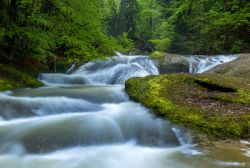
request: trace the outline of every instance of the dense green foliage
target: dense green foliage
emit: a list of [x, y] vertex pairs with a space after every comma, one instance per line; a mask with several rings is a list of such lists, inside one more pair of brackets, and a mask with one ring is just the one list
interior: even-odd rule
[[167, 12], [169, 14], [167, 17], [167, 22], [171, 24], [170, 31], [174, 30], [169, 48], [171, 52], [194, 53], [210, 54], [219, 53], [234, 53], [243, 52], [247, 50], [249, 46], [249, 33], [250, 25], [249, 21], [250, 17], [250, 5], [249, 1], [245, 0], [237, 1], [239, 0], [226, 0], [222, 1], [208, 0], [186, 0], [181, 3], [175, 2], [170, 2]]
[[190, 54], [207, 54], [249, 52], [249, 31], [250, 3], [246, 0], [226, 0], [222, 1], [208, 0], [185, 0], [181, 1], [173, 0], [66, 0], [1, 0], [0, 5], [0, 61], [3, 63], [23, 64], [23, 61], [38, 61], [51, 66], [56, 60], [68, 62], [80, 61], [83, 62], [112, 55], [115, 50], [126, 52], [136, 49], [133, 46], [142, 51], [153, 51], [157, 50], [166, 52]]
[[181, 1], [173, 0], [137, 0], [137, 4], [134, 0], [121, 0], [121, 4], [126, 3], [127, 5], [120, 6], [120, 13], [117, 14], [118, 20], [120, 19], [120, 22], [116, 22], [115, 27], [111, 30], [116, 30], [114, 34], [120, 34], [126, 30], [129, 34], [129, 38], [133, 39], [140, 50], [149, 51], [159, 50], [173, 53], [194, 54], [206, 54], [231, 53], [248, 52], [250, 44], [249, 38], [250, 36], [250, 25], [249, 21], [250, 17], [250, 2], [246, 0], [225, 0], [221, 1], [211, 0], [185, 0]]
[[[54, 61], [56, 56], [60, 58], [68, 58], [64, 60], [71, 62], [74, 61], [86, 61], [104, 57], [114, 54], [114, 50], [122, 50], [121, 46], [117, 44], [117, 40], [110, 36], [105, 31], [106, 20], [109, 18], [113, 11], [112, 6], [113, 1], [107, 0], [42, 0], [2, 0], [0, 6], [0, 13], [1, 17], [0, 34], [1, 42], [0, 40], [1, 53], [0, 58], [2, 62], [12, 62], [30, 59], [46, 62], [50, 62]], [[125, 35], [118, 39], [126, 45], [131, 45]]]

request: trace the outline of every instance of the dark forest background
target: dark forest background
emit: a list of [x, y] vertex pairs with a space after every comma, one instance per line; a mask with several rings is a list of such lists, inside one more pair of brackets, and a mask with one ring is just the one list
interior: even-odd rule
[[76, 61], [83, 62], [114, 55], [114, 51], [128, 52], [132, 51], [143, 52], [163, 51], [163, 52], [183, 54], [224, 54], [249, 52], [250, 40], [250, 1], [246, 0], [134, 0], [25, 0], [0, 0], [0, 62], [7, 64], [11, 63], [24, 64], [33, 64], [38, 62], [42, 64], [48, 64], [56, 60], [63, 60], [64, 62], [71, 63]]

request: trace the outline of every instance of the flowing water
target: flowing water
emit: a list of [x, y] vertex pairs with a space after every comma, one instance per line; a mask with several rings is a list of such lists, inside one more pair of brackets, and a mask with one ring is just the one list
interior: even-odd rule
[[[159, 73], [157, 68], [149, 58], [145, 56], [126, 56], [120, 55], [111, 59], [104, 61], [91, 62], [82, 66], [71, 74], [42, 74], [39, 79], [46, 84], [46, 87], [35, 89], [23, 89], [0, 93], [0, 168], [208, 168], [231, 167], [249, 167], [249, 149], [236, 150], [233, 148], [218, 148], [205, 151], [199, 149], [193, 144], [191, 136], [187, 133], [183, 133], [178, 127], [165, 120], [157, 118], [150, 113], [148, 109], [137, 103], [130, 101], [124, 90], [124, 82], [131, 77], [139, 76], [156, 75]], [[246, 140], [241, 143], [248, 143]]]
[[189, 63], [189, 73], [202, 73], [211, 69], [217, 66], [225, 63], [230, 62], [236, 59], [237, 59], [237, 55], [228, 55], [226, 56], [222, 55], [218, 55], [216, 56], [191, 56], [187, 58], [187, 59]]

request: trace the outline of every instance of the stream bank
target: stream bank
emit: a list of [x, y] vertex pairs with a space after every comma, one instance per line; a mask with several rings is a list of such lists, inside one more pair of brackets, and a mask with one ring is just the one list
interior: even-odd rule
[[13, 66], [5, 65], [0, 65], [0, 91], [18, 89], [18, 88], [35, 87], [40, 87], [44, 84], [39, 81], [37, 79], [35, 75], [28, 74], [28, 73], [15, 68]]

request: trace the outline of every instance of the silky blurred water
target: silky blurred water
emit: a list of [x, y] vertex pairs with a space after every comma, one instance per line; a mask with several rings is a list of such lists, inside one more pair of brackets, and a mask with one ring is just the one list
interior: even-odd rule
[[218, 150], [218, 148], [205, 151], [196, 147], [189, 133], [182, 132], [179, 128], [168, 121], [158, 118], [151, 114], [148, 109], [137, 103], [130, 101], [124, 90], [124, 82], [131, 77], [153, 75], [159, 74], [158, 70], [151, 59], [146, 56], [128, 56], [121, 55], [105, 61], [90, 62], [82, 66], [71, 74], [41, 74], [40, 78], [47, 86], [36, 89], [24, 89], [0, 93], [0, 168], [208, 168], [231, 167], [249, 167], [249, 149], [245, 148], [234, 149], [228, 148]]

